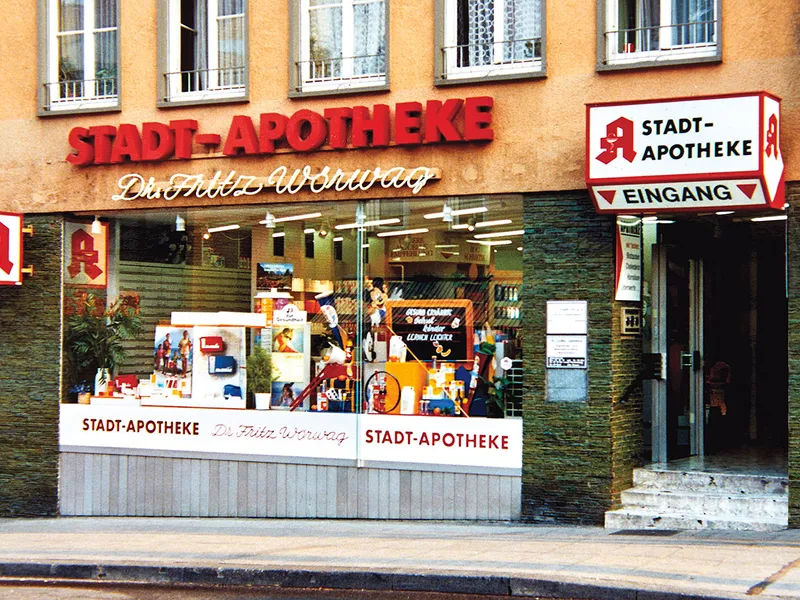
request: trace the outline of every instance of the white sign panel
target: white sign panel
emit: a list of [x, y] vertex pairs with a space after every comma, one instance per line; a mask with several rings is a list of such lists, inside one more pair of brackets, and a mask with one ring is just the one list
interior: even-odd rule
[[361, 460], [380, 462], [447, 465], [468, 467], [521, 469], [522, 453], [522, 421], [518, 419], [478, 419], [384, 415], [359, 415], [340, 413], [169, 408], [163, 407], [112, 406], [102, 405], [61, 404], [59, 427], [61, 449], [84, 448], [214, 453], [237, 455], [323, 459]]
[[641, 223], [629, 224], [617, 222], [616, 249], [616, 290], [615, 301], [641, 301], [641, 293], [642, 244], [641, 239]]
[[574, 335], [570, 336], [560, 335], [548, 335], [546, 347], [546, 368], [578, 368], [583, 369], [587, 368], [587, 336], [583, 335]]
[[587, 105], [586, 180], [599, 211], [638, 213], [691, 210], [720, 210], [763, 207], [782, 208], [784, 201], [783, 176], [784, 164], [780, 146], [780, 100], [764, 92], [735, 95]]
[[587, 326], [588, 314], [586, 301], [547, 301], [547, 334], [587, 334]]
[[22, 231], [23, 215], [10, 213], [0, 213], [0, 285], [21, 285], [22, 277], [21, 269], [23, 260], [22, 239]]

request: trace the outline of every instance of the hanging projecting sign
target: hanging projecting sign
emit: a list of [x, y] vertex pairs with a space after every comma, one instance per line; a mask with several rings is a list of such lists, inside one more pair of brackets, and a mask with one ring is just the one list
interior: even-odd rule
[[642, 258], [641, 223], [637, 219], [636, 223], [617, 222], [616, 241], [616, 290], [615, 301], [641, 301], [641, 278]]
[[586, 173], [587, 183], [599, 212], [632, 213], [714, 210], [771, 207], [781, 209], [784, 203], [783, 160], [780, 148], [780, 100], [769, 94], [761, 92], [734, 95], [587, 105]]
[[19, 214], [0, 212], [0, 285], [20, 285], [22, 281], [22, 263], [23, 259], [22, 236], [23, 215]]
[[108, 223], [100, 223], [99, 233], [92, 233], [92, 225], [87, 223], [65, 222], [65, 241], [64, 284], [69, 285], [78, 285], [87, 287], [102, 288], [106, 287], [107, 282], [108, 232]]

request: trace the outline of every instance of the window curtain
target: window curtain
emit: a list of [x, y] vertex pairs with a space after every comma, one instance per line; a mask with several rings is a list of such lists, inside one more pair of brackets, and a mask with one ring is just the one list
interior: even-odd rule
[[341, 77], [342, 73], [342, 7], [340, 2], [333, 3], [329, 0], [309, 0], [309, 79], [314, 80], [327, 79]]
[[383, 0], [356, 3], [353, 8], [354, 16], [354, 76], [385, 74], [385, 27], [384, 4]]
[[[468, 38], [465, 43], [467, 47], [463, 49], [459, 48], [459, 54], [462, 55], [465, 50], [469, 61], [464, 66], [480, 66], [492, 64], [493, 60], [494, 26], [494, 0], [468, 0], [467, 5], [468, 29]], [[459, 42], [460, 47], [464, 42]]]
[[203, 90], [208, 88], [208, 19], [207, 0], [197, 0], [195, 4], [195, 27], [196, 31], [194, 47], [194, 67], [197, 87], [193, 88]]
[[224, 87], [239, 86], [244, 85], [244, 0], [219, 0], [219, 14], [217, 18], [218, 28], [218, 47], [219, 85]]
[[117, 29], [118, 25], [117, 0], [95, 0], [95, 20], [94, 24], [95, 30], [95, 95], [99, 97], [117, 96], [118, 59], [117, 54]]
[[706, 44], [714, 42], [714, 0], [671, 0], [673, 20], [672, 45], [683, 45]]
[[660, 49], [659, 39], [660, 13], [660, 0], [640, 0], [637, 21], [635, 25], [636, 30], [634, 51], [652, 51]]
[[515, 62], [537, 58], [541, 57], [541, 22], [540, 18], [541, 12], [541, 0], [505, 0], [503, 26], [504, 54], [503, 58], [505, 62]]

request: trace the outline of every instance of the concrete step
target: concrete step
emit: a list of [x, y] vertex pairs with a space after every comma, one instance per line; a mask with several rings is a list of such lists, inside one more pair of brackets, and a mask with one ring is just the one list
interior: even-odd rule
[[788, 513], [783, 519], [769, 519], [759, 516], [755, 519], [748, 517], [707, 516], [688, 513], [655, 512], [644, 509], [622, 509], [605, 512], [605, 528], [612, 530], [696, 530], [703, 529], [726, 530], [755, 531], [777, 531], [788, 528]]
[[761, 494], [737, 492], [733, 493], [714, 491], [696, 492], [692, 491], [656, 489], [641, 487], [635, 487], [622, 492], [621, 497], [622, 507], [633, 509], [646, 509], [656, 514], [663, 512], [698, 515], [710, 517], [716, 516], [748, 518], [754, 516], [771, 520], [785, 518], [788, 513], [788, 495], [773, 493]]
[[788, 478], [776, 476], [721, 473], [712, 473], [692, 471], [687, 472], [671, 470], [662, 470], [657, 468], [649, 467], [634, 470], [634, 486], [643, 489], [661, 489], [675, 491], [713, 491], [740, 494], [775, 494], [782, 495], [788, 493]]

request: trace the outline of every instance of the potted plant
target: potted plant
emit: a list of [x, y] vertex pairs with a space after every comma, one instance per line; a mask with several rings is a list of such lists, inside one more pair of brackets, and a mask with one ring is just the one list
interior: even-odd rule
[[270, 408], [272, 378], [273, 380], [271, 357], [263, 347], [256, 345], [247, 360], [247, 390], [253, 395], [255, 403], [255, 408], [259, 410], [264, 410]]
[[505, 418], [507, 396], [509, 391], [510, 381], [507, 377], [493, 377], [491, 382], [486, 381], [487, 385], [486, 416], [489, 418]]
[[80, 382], [95, 381], [95, 394], [104, 392], [110, 378], [125, 357], [123, 342], [137, 337], [143, 331], [140, 317], [139, 296], [135, 293], [120, 294], [120, 297], [107, 305], [102, 298], [86, 292], [78, 292], [67, 304], [67, 330], [65, 344], [68, 349], [73, 381]]

